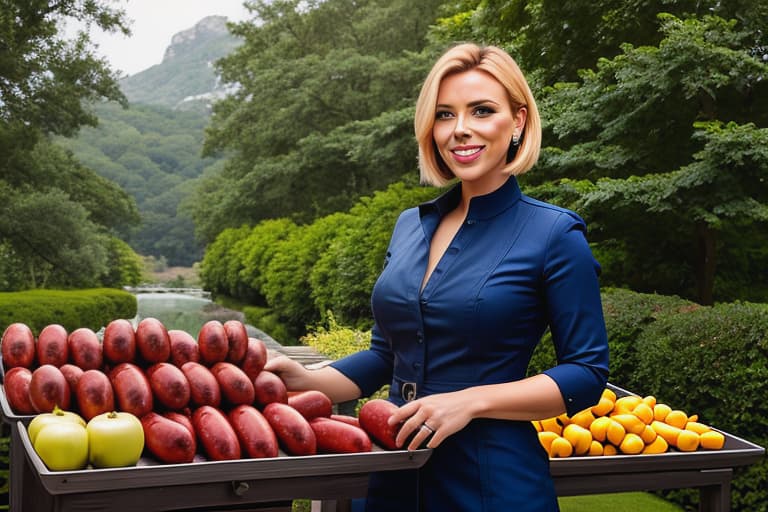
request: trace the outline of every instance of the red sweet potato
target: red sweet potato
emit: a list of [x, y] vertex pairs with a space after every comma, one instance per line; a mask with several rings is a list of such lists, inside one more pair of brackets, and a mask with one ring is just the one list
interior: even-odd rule
[[85, 371], [91, 369], [101, 369], [103, 362], [103, 355], [102, 346], [95, 332], [87, 327], [81, 327], [71, 332], [68, 337], [68, 350], [71, 362]]
[[225, 415], [219, 409], [205, 405], [198, 408], [193, 412], [192, 421], [199, 440], [209, 460], [231, 460], [241, 458], [241, 453], [240, 443], [236, 433]]
[[113, 387], [116, 402], [118, 410], [131, 413], [140, 418], [144, 415], [153, 411], [154, 403], [153, 396], [150, 384], [144, 372], [135, 363], [120, 363], [110, 371], [109, 377]]
[[286, 403], [272, 402], [265, 407], [263, 413], [276, 435], [285, 452], [291, 455], [315, 455], [317, 451], [316, 437], [312, 428], [307, 420], [297, 411]]
[[187, 409], [185, 409], [185, 412], [173, 411], [167, 411], [162, 413], [162, 417], [163, 416], [174, 421], [183, 425], [189, 430], [193, 437], [196, 435], [191, 419], [191, 412]]
[[76, 385], [75, 392], [78, 408], [83, 418], [87, 421], [96, 416], [103, 413], [110, 412], [115, 410], [114, 392], [108, 376], [101, 371], [95, 369], [91, 369], [84, 372], [78, 380]]
[[270, 403], [277, 402], [288, 404], [288, 393], [285, 384], [277, 374], [264, 370], [262, 370], [253, 381], [255, 393], [255, 403], [263, 407]]
[[226, 361], [214, 363], [211, 369], [219, 384], [223, 399], [230, 405], [253, 404], [255, 399], [255, 392], [253, 383], [243, 371], [236, 365]]
[[190, 361], [182, 365], [181, 370], [187, 378], [190, 388], [190, 405], [196, 407], [207, 405], [218, 408], [221, 403], [221, 390], [218, 381], [209, 368], [200, 363]]
[[251, 380], [255, 379], [258, 374], [263, 370], [268, 358], [268, 352], [265, 343], [261, 340], [254, 338], [249, 338], [246, 353], [240, 365], [244, 372], [248, 375]]
[[375, 442], [387, 449], [394, 450], [398, 448], [395, 443], [395, 439], [399, 430], [399, 425], [389, 426], [387, 421], [397, 408], [395, 404], [383, 399], [373, 399], [364, 403], [359, 412], [359, 420], [361, 428], [371, 436]]
[[159, 320], [155, 318], [149, 317], [141, 320], [136, 327], [136, 345], [139, 353], [144, 360], [150, 364], [161, 362], [166, 362], [170, 358], [171, 348], [170, 339], [165, 325]]
[[258, 458], [277, 457], [279, 453], [278, 441], [274, 431], [264, 416], [257, 409], [250, 405], [240, 405], [229, 411], [228, 418], [239, 439], [243, 451], [249, 458]]
[[140, 418], [144, 432], [145, 445], [149, 452], [158, 460], [165, 463], [189, 463], [193, 461], [197, 448], [195, 433], [182, 424], [169, 418], [154, 412], [151, 412]]
[[137, 349], [136, 340], [136, 334], [132, 323], [126, 319], [115, 319], [108, 323], [105, 329], [103, 339], [103, 353], [106, 360], [114, 364], [126, 362], [135, 362]]
[[288, 396], [288, 404], [301, 413], [307, 420], [311, 420], [317, 417], [330, 417], [333, 411], [333, 405], [331, 399], [326, 395], [320, 391], [314, 390], [307, 390]]
[[39, 365], [50, 364], [59, 367], [67, 363], [69, 359], [68, 344], [68, 335], [67, 331], [62, 325], [56, 324], [49, 324], [40, 331], [37, 342], [37, 360]]
[[80, 367], [75, 365], [71, 363], [66, 363], [59, 368], [62, 373], [67, 381], [71, 392], [71, 402], [76, 404], [77, 398], [75, 394], [77, 387], [77, 383], [84, 372]]
[[229, 350], [229, 342], [223, 324], [217, 320], [209, 320], [201, 328], [198, 334], [198, 345], [200, 354], [201, 362], [205, 365], [210, 367], [217, 362], [226, 360]]
[[329, 417], [332, 419], [346, 423], [360, 428], [360, 423], [358, 418], [354, 416], [341, 414], [333, 414]]
[[34, 409], [39, 413], [51, 412], [57, 405], [60, 409], [67, 410], [70, 408], [71, 398], [71, 392], [68, 384], [60, 369], [52, 365], [48, 364], [39, 367], [32, 372], [29, 387], [29, 395], [30, 401]]
[[168, 409], [179, 410], [187, 406], [190, 400], [191, 394], [189, 381], [181, 369], [168, 362], [156, 363], [145, 370], [155, 401]]
[[223, 326], [228, 340], [228, 344], [229, 348], [226, 360], [235, 364], [240, 364], [244, 358], [248, 347], [248, 334], [245, 326], [240, 320], [229, 320], [224, 322]]
[[35, 339], [31, 330], [26, 324], [17, 322], [8, 325], [0, 339], [0, 353], [2, 356], [4, 370], [19, 366], [31, 369], [35, 362], [36, 350]]
[[350, 453], [367, 452], [372, 450], [372, 443], [367, 433], [362, 429], [343, 422], [324, 417], [317, 417], [310, 421], [310, 425], [315, 433], [317, 445], [317, 449], [319, 453]]
[[32, 371], [22, 366], [17, 366], [5, 371], [3, 386], [11, 410], [16, 414], [21, 415], [31, 415], [37, 412], [30, 400], [30, 384], [32, 376]]
[[180, 368], [185, 363], [189, 361], [200, 362], [200, 356], [197, 342], [187, 331], [173, 329], [168, 331], [171, 345], [171, 349], [170, 362]]

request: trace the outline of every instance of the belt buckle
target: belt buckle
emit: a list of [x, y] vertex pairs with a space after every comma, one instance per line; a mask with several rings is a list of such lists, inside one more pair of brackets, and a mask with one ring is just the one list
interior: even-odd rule
[[416, 395], [417, 388], [415, 382], [404, 382], [401, 387], [401, 394], [402, 398], [406, 401], [411, 401], [415, 399]]

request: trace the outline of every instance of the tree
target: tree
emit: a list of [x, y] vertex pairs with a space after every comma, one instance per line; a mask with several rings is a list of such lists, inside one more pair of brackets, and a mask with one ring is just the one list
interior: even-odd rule
[[61, 37], [61, 24], [68, 18], [90, 25], [95, 24], [106, 30], [118, 30], [128, 33], [123, 13], [93, 0], [75, 0], [64, 2], [0, 0], [0, 187], [0, 202], [3, 211], [0, 223], [0, 245], [9, 261], [21, 262], [23, 271], [14, 272], [13, 287], [53, 286], [91, 286], [100, 284], [100, 276], [106, 276], [111, 232], [126, 235], [130, 226], [138, 220], [135, 203], [118, 187], [82, 166], [68, 153], [52, 143], [52, 135], [72, 136], [83, 125], [95, 124], [97, 119], [87, 105], [102, 99], [125, 102], [117, 84], [117, 77], [104, 60], [96, 57], [87, 35], [83, 30], [71, 41]]
[[[202, 181], [194, 219], [204, 240], [209, 241], [223, 228], [287, 215], [300, 223], [351, 206], [357, 198], [400, 179], [404, 173], [415, 171], [416, 151], [408, 109], [412, 106], [429, 62], [418, 53], [426, 43], [425, 35], [440, 2], [436, 0], [415, 3], [404, 0], [340, 0], [312, 1], [286, 0], [273, 2], [259, 1], [251, 3], [258, 24], [243, 22], [231, 28], [243, 41], [243, 46], [219, 62], [224, 81], [239, 84], [239, 92], [215, 105], [212, 121], [206, 135], [205, 154], [227, 152], [230, 156], [224, 169]], [[360, 157], [361, 143], [370, 150], [377, 138], [388, 150]], [[371, 162], [385, 152], [391, 158], [380, 165]], [[394, 155], [393, 149], [406, 150]]]
[[738, 23], [711, 16], [683, 20], [670, 15], [661, 15], [663, 38], [657, 47], [623, 46], [623, 53], [611, 60], [600, 59], [596, 70], [583, 70], [580, 84], [559, 84], [547, 91], [541, 111], [548, 113], [547, 129], [557, 138], [556, 146], [547, 148], [543, 156], [539, 179], [584, 178], [597, 182], [594, 187], [587, 186], [575, 207], [590, 219], [595, 239], [618, 250], [625, 258], [620, 277], [639, 291], [677, 292], [709, 305], [715, 298], [716, 261], [719, 252], [718, 235], [766, 220], [766, 175], [765, 130], [755, 126], [768, 122], [767, 82], [768, 66], [753, 50], [754, 33], [740, 29]]

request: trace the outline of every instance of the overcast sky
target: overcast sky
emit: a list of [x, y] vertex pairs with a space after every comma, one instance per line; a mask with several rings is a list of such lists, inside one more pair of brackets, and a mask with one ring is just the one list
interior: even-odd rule
[[124, 74], [131, 75], [144, 70], [161, 62], [165, 50], [170, 44], [172, 36], [181, 31], [191, 28], [204, 17], [211, 15], [224, 15], [231, 21], [240, 21], [250, 18], [248, 10], [243, 5], [243, 0], [112, 0], [111, 4], [126, 11], [132, 33], [131, 37], [126, 37], [121, 34], [110, 34], [94, 29], [91, 33], [91, 38], [99, 47], [98, 53], [108, 59], [114, 69], [119, 70]]

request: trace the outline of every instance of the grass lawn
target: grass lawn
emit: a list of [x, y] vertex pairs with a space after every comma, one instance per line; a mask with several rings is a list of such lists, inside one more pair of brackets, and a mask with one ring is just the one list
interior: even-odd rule
[[559, 498], [561, 512], [681, 512], [681, 508], [652, 494], [640, 492], [632, 492], [630, 493], [619, 493], [565, 497]]

